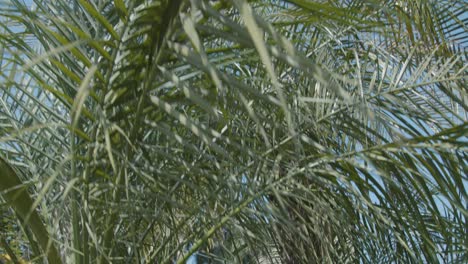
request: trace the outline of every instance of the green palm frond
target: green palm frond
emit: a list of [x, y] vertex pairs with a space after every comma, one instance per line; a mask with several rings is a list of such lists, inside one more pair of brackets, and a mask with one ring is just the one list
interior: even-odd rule
[[356, 262], [461, 263], [467, 260], [466, 235], [466, 151], [467, 113], [466, 74], [466, 8], [463, 1], [301, 1], [206, 1], [196, 0], [34, 1], [29, 6], [18, 0], [0, 3], [1, 24], [0, 35], [0, 146], [4, 167], [16, 172], [16, 186], [28, 186], [31, 198], [20, 212], [6, 190], [14, 186], [3, 184], [0, 195], [20, 215], [25, 210], [36, 213], [35, 224], [44, 224], [47, 234], [39, 244], [51, 263], [59, 260], [43, 247], [45, 241], [53, 240], [62, 262], [89, 263], [182, 263], [197, 256], [200, 261], [235, 263], [352, 263]]

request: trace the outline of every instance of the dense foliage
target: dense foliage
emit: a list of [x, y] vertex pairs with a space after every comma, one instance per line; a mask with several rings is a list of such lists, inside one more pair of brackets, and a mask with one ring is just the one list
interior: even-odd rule
[[0, 188], [2, 216], [8, 217], [8, 232], [1, 230], [5, 254], [32, 251], [31, 259], [53, 263], [178, 263], [197, 258], [199, 263], [462, 263], [468, 262], [467, 215], [467, 57], [467, 17], [465, 0], [314, 0], [203, 1], [199, 0], [37, 0], [31, 1], [9, 0], [0, 2]]

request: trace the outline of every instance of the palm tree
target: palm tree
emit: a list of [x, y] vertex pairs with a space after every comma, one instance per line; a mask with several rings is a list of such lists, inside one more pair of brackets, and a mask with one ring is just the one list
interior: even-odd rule
[[182, 263], [195, 254], [211, 263], [418, 263], [467, 262], [467, 155], [466, 6], [463, 0], [367, 1], [239, 0], [227, 1], [177, 0], [82, 0], [32, 1], [9, 0], [1, 3], [0, 98], [0, 193], [4, 201], [2, 210], [13, 210], [37, 261], [48, 259], [48, 263]]

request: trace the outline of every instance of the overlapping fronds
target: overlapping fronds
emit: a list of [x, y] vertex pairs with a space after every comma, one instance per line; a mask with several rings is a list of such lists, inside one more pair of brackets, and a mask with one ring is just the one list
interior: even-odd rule
[[[194, 258], [230, 263], [319, 263], [466, 262], [467, 164], [466, 18], [464, 1], [299, 1], [210, 1], [194, 0], [36, 1], [27, 5], [18, 0], [1, 3], [0, 155], [31, 194], [30, 210], [41, 213], [53, 248], [57, 248], [64, 263], [181, 263]], [[15, 210], [14, 199], [6, 196], [6, 201]], [[3, 197], [11, 186], [1, 186]]]

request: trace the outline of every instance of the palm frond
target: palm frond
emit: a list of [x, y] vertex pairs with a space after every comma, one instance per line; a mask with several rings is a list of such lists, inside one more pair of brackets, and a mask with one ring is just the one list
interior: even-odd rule
[[[5, 166], [19, 172], [15, 186], [31, 185], [28, 209], [41, 217], [64, 262], [83, 263], [142, 262], [181, 263], [194, 258], [240, 263], [391, 262], [463, 262], [466, 258], [466, 150], [467, 113], [466, 74], [466, 25], [464, 1], [262, 1], [169, 1], [165, 0], [67, 1], [36, 1], [28, 6], [18, 0], [0, 4], [1, 32], [0, 150]], [[16, 210], [3, 186], [1, 196]]]

